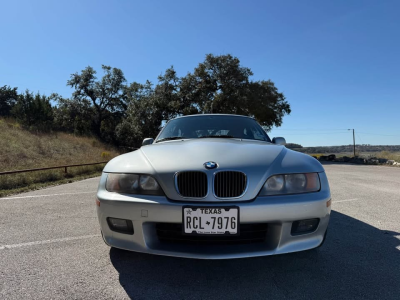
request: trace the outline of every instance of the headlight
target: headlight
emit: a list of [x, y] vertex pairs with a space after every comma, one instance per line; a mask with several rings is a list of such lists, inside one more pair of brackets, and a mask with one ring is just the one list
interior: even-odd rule
[[312, 192], [316, 192], [320, 190], [320, 182], [319, 178], [318, 173], [306, 173], [304, 174], [296, 174], [276, 175], [272, 176], [267, 180], [262, 189], [259, 196], [275, 195], [304, 193]]
[[153, 177], [148, 175], [130, 174], [118, 174], [110, 173], [107, 175], [106, 186], [107, 191], [112, 192], [131, 194], [159, 195], [164, 195], [164, 194], [161, 188]]

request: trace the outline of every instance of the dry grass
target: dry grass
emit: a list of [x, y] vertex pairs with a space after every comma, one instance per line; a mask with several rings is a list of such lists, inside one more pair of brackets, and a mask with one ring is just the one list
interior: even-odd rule
[[[360, 152], [356, 151], [356, 156], [357, 156], [368, 159], [374, 157], [378, 158], [382, 158], [390, 160], [393, 160], [397, 162], [400, 162], [400, 152], [383, 151], [377, 152]], [[331, 154], [335, 154], [337, 158], [345, 156], [349, 157], [353, 157], [353, 152], [345, 152], [341, 153], [319, 153], [311, 154], [307, 153], [308, 155], [313, 156], [319, 159], [320, 156], [326, 156]]]
[[[26, 178], [25, 176], [21, 177], [12, 178], [7, 175], [8, 179], [0, 178], [0, 197], [9, 196], [15, 194], [34, 190], [38, 190], [49, 186], [53, 186], [68, 183], [93, 177], [97, 176], [101, 174], [101, 170], [104, 166], [103, 164], [98, 170], [88, 171], [87, 173], [77, 174], [72, 174], [68, 176], [61, 176], [54, 172], [46, 171], [49, 173], [46, 175], [42, 174], [37, 177], [35, 176]], [[5, 188], [6, 184], [14, 183], [20, 183], [22, 182], [26, 185], [14, 185], [9, 189]]]
[[384, 151], [380, 151], [382, 152], [371, 153], [367, 153], [369, 154], [365, 156], [368, 157], [374, 157], [383, 158], [391, 160], [396, 160], [394, 161], [400, 162], [400, 152], [394, 152]]
[[[78, 137], [73, 135], [62, 133], [43, 134], [39, 133], [35, 134], [23, 129], [16, 123], [11, 120], [0, 119], [0, 171], [16, 170], [72, 164], [89, 163], [93, 162], [106, 161], [120, 154], [111, 147], [103, 144], [94, 138], [86, 137]], [[70, 168], [67, 175], [62, 169], [0, 176], [0, 196], [11, 193], [15, 189], [20, 189], [26, 187], [36, 188], [38, 184], [48, 182], [52, 183], [79, 176], [91, 174], [97, 175], [105, 165], [99, 165], [95, 166]]]
[[56, 165], [96, 162], [107, 160], [118, 155], [117, 151], [93, 138], [85, 137], [79, 137], [64, 133], [42, 134], [41, 133], [35, 134], [22, 129], [18, 126], [0, 119], [0, 171], [13, 170], [44, 167]]

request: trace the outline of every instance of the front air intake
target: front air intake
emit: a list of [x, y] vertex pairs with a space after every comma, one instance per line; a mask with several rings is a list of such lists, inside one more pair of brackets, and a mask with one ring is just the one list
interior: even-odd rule
[[203, 198], [207, 195], [208, 187], [207, 176], [204, 172], [194, 171], [186, 171], [184, 172], [180, 172], [176, 174], [176, 187], [177, 191], [181, 196], [189, 198]]
[[214, 193], [216, 197], [221, 198], [235, 198], [239, 197], [243, 195], [246, 189], [247, 185], [247, 178], [245, 174], [241, 172], [235, 171], [222, 171], [215, 174], [214, 183]]
[[266, 241], [268, 229], [268, 223], [246, 224], [240, 224], [239, 229], [240, 235], [227, 235], [221, 234], [211, 235], [187, 235], [183, 234], [182, 225], [181, 223], [156, 223], [156, 233], [158, 238], [161, 243], [189, 245], [194, 245], [197, 247], [208, 245], [236, 245], [247, 244], [262, 243]]

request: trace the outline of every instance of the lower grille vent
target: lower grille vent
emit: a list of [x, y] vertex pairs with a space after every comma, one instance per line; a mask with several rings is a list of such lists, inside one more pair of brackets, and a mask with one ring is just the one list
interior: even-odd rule
[[191, 244], [194, 245], [221, 245], [244, 244], [260, 243], [265, 241], [268, 227], [268, 223], [246, 224], [240, 224], [240, 235], [229, 236], [225, 235], [206, 236], [198, 235], [186, 235], [182, 234], [182, 224], [174, 223], [156, 223], [156, 231], [159, 241], [165, 243]]

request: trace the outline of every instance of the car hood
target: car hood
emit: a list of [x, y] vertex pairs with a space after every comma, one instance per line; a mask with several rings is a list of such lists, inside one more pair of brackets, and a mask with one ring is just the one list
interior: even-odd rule
[[[324, 172], [323, 168], [319, 162], [310, 156], [297, 152], [289, 150], [283, 146], [260, 141], [256, 141], [233, 139], [209, 139], [194, 139], [178, 141], [169, 141], [145, 146], [136, 151], [116, 157], [106, 165], [104, 172], [152, 174], [157, 179], [167, 196], [173, 199], [179, 199], [180, 195], [176, 192], [174, 182], [174, 174], [179, 171], [194, 170], [205, 171], [210, 179], [215, 171], [226, 170], [235, 170], [244, 172], [248, 178], [248, 190], [241, 200], [249, 200], [255, 198], [268, 177], [274, 174], [311, 172]], [[213, 170], [204, 169], [204, 162], [212, 161], [218, 163], [218, 168]]]
[[213, 139], [196, 139], [173, 142], [165, 142], [153, 145], [150, 147], [142, 147], [141, 149], [144, 154], [157, 172], [162, 172], [178, 168], [178, 170], [185, 169], [191, 170], [204, 169], [203, 165], [205, 162], [212, 161], [217, 163], [220, 169], [241, 169], [251, 166], [270, 165], [273, 160], [277, 157], [284, 147], [262, 142], [244, 142], [240, 140], [232, 139]]

